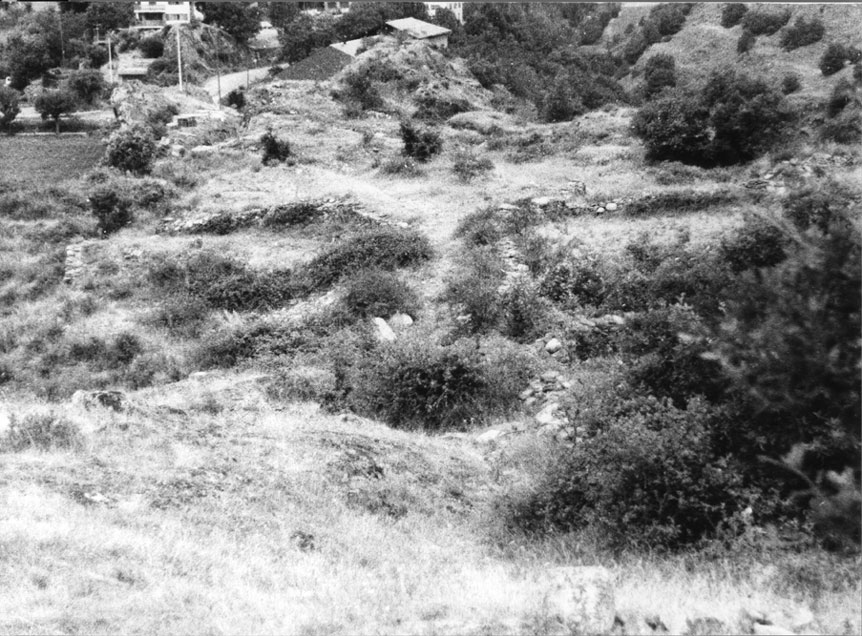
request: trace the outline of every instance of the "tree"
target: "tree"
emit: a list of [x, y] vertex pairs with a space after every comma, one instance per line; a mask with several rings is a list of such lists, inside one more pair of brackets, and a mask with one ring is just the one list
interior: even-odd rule
[[664, 95], [642, 107], [635, 115], [632, 126], [636, 135], [645, 141], [649, 158], [663, 160], [677, 160], [688, 163], [708, 163], [709, 134], [708, 130], [709, 112], [698, 98], [676, 91]]
[[666, 87], [676, 87], [675, 58], [668, 54], [657, 54], [649, 57], [646, 62], [644, 70], [645, 90], [645, 95], [648, 100], [661, 92]]
[[105, 163], [120, 170], [141, 174], [149, 173], [157, 151], [157, 143], [149, 128], [139, 123], [119, 130], [112, 134], [108, 141], [105, 154]]
[[74, 96], [71, 92], [64, 90], [49, 90], [41, 93], [36, 99], [34, 105], [37, 112], [39, 112], [43, 120], [50, 118], [54, 119], [55, 125], [55, 132], [59, 135], [59, 119], [64, 114], [70, 114], [76, 110], [76, 101]]
[[204, 23], [215, 25], [230, 35], [241, 45], [245, 45], [250, 38], [257, 34], [260, 29], [261, 13], [257, 7], [241, 2], [203, 2], [198, 5], [204, 16]]
[[268, 17], [269, 21], [275, 28], [283, 30], [287, 28], [300, 14], [299, 4], [292, 2], [268, 2], [264, 4], [263, 9]]
[[14, 89], [7, 87], [0, 87], [0, 129], [6, 128], [16, 117], [19, 112], [20, 112], [18, 94]]
[[282, 46], [281, 59], [288, 62], [295, 62], [306, 58], [314, 49], [327, 46], [334, 41], [335, 37], [332, 21], [326, 16], [321, 16], [314, 18], [305, 14], [300, 14], [293, 22], [289, 24], [279, 38]]
[[68, 88], [76, 95], [80, 102], [87, 105], [91, 104], [101, 96], [106, 88], [106, 83], [101, 72], [97, 70], [90, 70], [86, 69], [73, 72], [68, 79]]
[[102, 35], [109, 31], [126, 28], [130, 26], [134, 19], [134, 7], [132, 2], [91, 2], [85, 12], [87, 27], [94, 32], [98, 27]]

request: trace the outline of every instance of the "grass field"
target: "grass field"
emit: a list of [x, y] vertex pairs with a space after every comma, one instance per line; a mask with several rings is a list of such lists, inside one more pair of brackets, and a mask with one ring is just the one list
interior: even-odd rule
[[65, 180], [77, 178], [95, 166], [101, 158], [104, 151], [104, 143], [100, 137], [44, 136], [0, 136], [0, 181], [23, 186], [49, 186]]

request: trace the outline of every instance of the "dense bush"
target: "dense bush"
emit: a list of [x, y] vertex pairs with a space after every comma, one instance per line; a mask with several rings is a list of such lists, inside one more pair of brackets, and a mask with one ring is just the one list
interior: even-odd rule
[[469, 183], [475, 178], [485, 176], [494, 169], [494, 163], [487, 157], [480, 157], [473, 153], [467, 152], [458, 152], [454, 158], [452, 170], [462, 182]]
[[665, 160], [670, 159], [700, 165], [727, 165], [750, 160], [771, 147], [777, 140], [790, 115], [780, 93], [764, 82], [729, 70], [711, 74], [699, 95], [693, 96], [677, 92], [669, 92], [640, 108], [633, 121], [633, 131], [645, 141], [649, 158]]
[[748, 215], [742, 226], [722, 239], [720, 245], [721, 256], [734, 273], [750, 269], [764, 267], [771, 267], [784, 260], [786, 256], [785, 250], [788, 245], [788, 237], [781, 227], [774, 221], [761, 216], [753, 215]]
[[827, 116], [831, 118], [835, 117], [850, 104], [856, 99], [857, 89], [848, 79], [844, 78], [835, 84], [831, 93], [827, 106]]
[[126, 197], [125, 193], [118, 192], [116, 188], [108, 185], [98, 187], [91, 192], [89, 196], [92, 211], [97, 220], [97, 226], [102, 236], [113, 234], [132, 222], [133, 218], [132, 209], [132, 201]]
[[485, 333], [499, 326], [503, 313], [498, 289], [503, 281], [502, 264], [493, 249], [475, 249], [470, 251], [463, 267], [459, 268], [458, 273], [449, 280], [442, 299], [451, 305], [458, 314], [462, 330], [468, 333]]
[[300, 277], [311, 290], [318, 290], [328, 288], [341, 279], [364, 269], [377, 268], [388, 270], [416, 265], [431, 258], [432, 254], [430, 243], [425, 236], [410, 230], [384, 228], [363, 232], [329, 248], [315, 257], [299, 271]]
[[752, 32], [744, 28], [737, 42], [737, 54], [743, 54], [748, 53], [755, 45], [757, 36]]
[[801, 87], [801, 80], [798, 74], [792, 73], [788, 73], [782, 78], [781, 87], [782, 93], [786, 95], [797, 92]]
[[347, 281], [343, 301], [343, 305], [348, 314], [357, 318], [380, 317], [387, 318], [396, 313], [405, 313], [412, 316], [416, 315], [419, 305], [418, 297], [411, 287], [395, 274], [391, 272], [372, 269], [360, 272]]
[[268, 166], [277, 163], [284, 162], [292, 156], [290, 145], [288, 141], [278, 139], [269, 129], [260, 139], [263, 154], [262, 158], [263, 164]]
[[501, 344], [481, 349], [473, 339], [457, 341], [447, 346], [429, 343], [426, 338], [407, 337], [382, 347], [361, 359], [350, 374], [350, 390], [345, 399], [351, 410], [379, 418], [393, 426], [407, 428], [422, 428], [433, 431], [474, 426], [491, 416], [504, 414], [519, 406], [518, 394], [529, 379], [534, 367], [530, 360], [509, 346]]
[[780, 42], [782, 47], [788, 51], [803, 47], [817, 42], [821, 40], [825, 32], [825, 28], [821, 20], [815, 16], [811, 20], [807, 20], [803, 17], [798, 17], [792, 26], [785, 29], [782, 33]]
[[245, 96], [245, 92], [242, 87], [240, 87], [229, 92], [226, 97], [226, 104], [238, 110], [242, 110], [245, 106], [246, 101]]
[[164, 53], [164, 43], [160, 37], [154, 36], [149, 36], [141, 39], [138, 43], [138, 48], [144, 58], [151, 59], [161, 58]]
[[731, 458], [716, 452], [710, 432], [719, 416], [703, 403], [695, 400], [682, 408], [651, 398], [640, 398], [613, 404], [600, 404], [581, 414], [576, 423], [586, 432], [570, 452], [552, 462], [545, 479], [529, 503], [514, 509], [514, 521], [525, 528], [537, 530], [548, 526], [572, 530], [592, 525], [611, 544], [618, 547], [676, 548], [712, 535], [719, 524], [743, 509], [752, 500]]
[[828, 76], [836, 73], [844, 68], [845, 64], [851, 56], [849, 48], [839, 43], [833, 43], [829, 44], [819, 60], [819, 68], [824, 76]]
[[67, 81], [69, 89], [83, 105], [91, 105], [103, 96], [107, 88], [107, 84], [100, 70], [79, 70], [71, 73]]
[[676, 86], [676, 80], [675, 61], [672, 55], [664, 54], [657, 54], [649, 57], [644, 67], [645, 97], [648, 99], [652, 98], [666, 88]]
[[415, 159], [420, 162], [427, 162], [430, 158], [439, 153], [442, 148], [442, 140], [439, 132], [431, 129], [425, 129], [421, 128], [409, 121], [402, 121], [400, 125], [400, 133], [404, 146], [404, 154]]
[[140, 174], [149, 174], [156, 156], [157, 148], [156, 141], [148, 128], [142, 125], [137, 124], [122, 128], [111, 135], [107, 143], [104, 160], [106, 164], [120, 170]]
[[344, 81], [344, 90], [338, 93], [338, 97], [347, 105], [355, 105], [359, 111], [382, 109], [385, 105], [372, 75], [372, 67], [368, 65], [345, 76]]
[[758, 8], [759, 9], [746, 12], [741, 21], [743, 28], [757, 36], [762, 35], [771, 36], [787, 24], [791, 16], [790, 9], [784, 9], [780, 11], [772, 11], [768, 9]]
[[748, 10], [747, 4], [742, 3], [727, 3], [722, 8], [721, 20], [720, 23], [723, 28], [732, 28], [741, 22]]
[[6, 129], [16, 117], [20, 111], [19, 104], [18, 92], [9, 87], [2, 86], [0, 89], [0, 130]]

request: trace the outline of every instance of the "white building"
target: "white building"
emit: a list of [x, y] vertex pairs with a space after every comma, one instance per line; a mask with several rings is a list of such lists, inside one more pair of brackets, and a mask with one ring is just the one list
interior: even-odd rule
[[194, 10], [191, 2], [173, 1], [146, 1], [134, 3], [135, 23], [135, 29], [158, 29], [170, 23], [181, 22], [189, 22], [193, 17], [200, 19], [200, 15]]

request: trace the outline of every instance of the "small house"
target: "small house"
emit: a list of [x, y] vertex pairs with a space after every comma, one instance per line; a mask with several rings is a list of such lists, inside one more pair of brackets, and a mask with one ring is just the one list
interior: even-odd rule
[[430, 23], [410, 17], [391, 21], [385, 23], [396, 33], [403, 33], [414, 39], [425, 41], [434, 46], [441, 48], [448, 48], [448, 38], [451, 33], [449, 29]]

